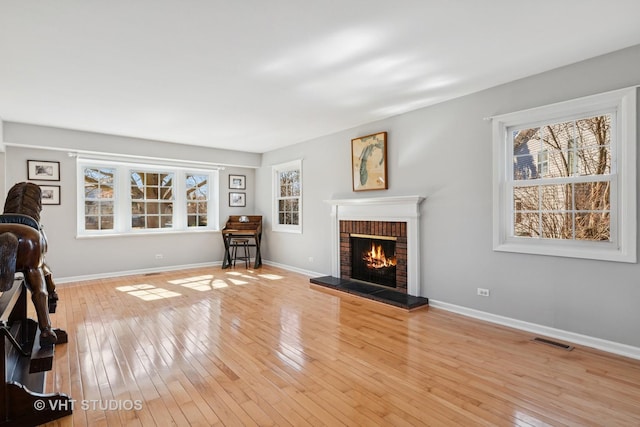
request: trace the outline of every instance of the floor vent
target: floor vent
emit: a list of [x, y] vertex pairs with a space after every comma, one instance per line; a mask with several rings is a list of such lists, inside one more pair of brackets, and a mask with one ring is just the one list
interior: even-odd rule
[[569, 345], [554, 341], [542, 338], [537, 337], [533, 339], [533, 341], [545, 344], [568, 351], [572, 351], [574, 347]]

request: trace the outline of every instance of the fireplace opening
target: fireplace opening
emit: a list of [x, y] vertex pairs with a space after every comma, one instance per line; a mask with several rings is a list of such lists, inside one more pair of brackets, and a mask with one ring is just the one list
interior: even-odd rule
[[351, 278], [384, 286], [395, 288], [397, 287], [396, 276], [396, 237], [391, 237], [350, 234], [350, 241], [352, 258], [351, 263]]

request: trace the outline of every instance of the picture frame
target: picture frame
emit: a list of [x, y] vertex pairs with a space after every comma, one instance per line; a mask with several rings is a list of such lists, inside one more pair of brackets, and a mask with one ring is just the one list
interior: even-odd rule
[[42, 205], [61, 205], [61, 187], [58, 185], [40, 185], [42, 195], [41, 197]]
[[54, 161], [27, 160], [28, 180], [53, 181], [60, 181], [60, 162]]
[[352, 172], [352, 179], [353, 191], [361, 191], [384, 190], [388, 189], [387, 168], [387, 132], [379, 132], [377, 133], [356, 138], [351, 140]]
[[238, 189], [242, 190], [246, 189], [246, 176], [244, 175], [231, 175], [230, 173], [229, 178], [229, 189]]
[[229, 195], [229, 206], [232, 207], [245, 207], [246, 205], [246, 193], [242, 192], [230, 192]]

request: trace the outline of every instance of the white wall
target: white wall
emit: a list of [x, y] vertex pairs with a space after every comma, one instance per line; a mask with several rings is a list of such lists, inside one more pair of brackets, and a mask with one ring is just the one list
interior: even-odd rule
[[[632, 264], [496, 252], [492, 251], [492, 155], [491, 122], [483, 119], [491, 116], [640, 84], [640, 45], [628, 49], [511, 83], [437, 105], [264, 154], [263, 167], [256, 174], [257, 209], [271, 220], [271, 165], [303, 157], [304, 218], [302, 234], [273, 233], [268, 228], [265, 236], [264, 255], [270, 261], [324, 274], [331, 273], [330, 209], [325, 199], [409, 195], [426, 196], [421, 216], [422, 295], [435, 300], [484, 312], [636, 347], [640, 347], [640, 265]], [[354, 194], [351, 190], [350, 161], [350, 139], [380, 131], [388, 131], [389, 190]], [[477, 287], [489, 288], [492, 296], [485, 298], [476, 295]]]
[[[15, 123], [4, 122], [4, 139], [7, 144], [3, 171], [6, 175], [5, 191], [15, 183], [27, 180], [27, 160], [60, 161], [60, 181], [47, 183], [61, 186], [61, 205], [44, 205], [41, 220], [47, 235], [49, 246], [47, 261], [54, 273], [54, 278], [60, 283], [75, 279], [109, 275], [117, 273], [221, 262], [223, 257], [222, 239], [219, 232], [179, 233], [166, 235], [141, 235], [82, 238], [76, 238], [77, 187], [76, 182], [76, 159], [68, 156], [68, 151], [81, 150], [133, 155], [145, 155], [180, 160], [194, 160], [231, 165], [220, 171], [219, 193], [220, 201], [220, 222], [222, 226], [229, 215], [250, 214], [254, 212], [254, 177], [255, 167], [260, 161], [259, 154], [210, 149], [167, 143]], [[246, 175], [247, 192], [247, 206], [243, 208], [228, 207], [228, 174]], [[163, 254], [162, 260], [156, 259], [156, 254]]]

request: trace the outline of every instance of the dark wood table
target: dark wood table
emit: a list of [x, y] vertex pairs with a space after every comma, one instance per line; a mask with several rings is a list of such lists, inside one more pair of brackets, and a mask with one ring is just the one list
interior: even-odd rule
[[[222, 234], [225, 250], [222, 267], [223, 269], [228, 268], [232, 265], [231, 251], [233, 239], [238, 238], [254, 240], [247, 246], [256, 248], [254, 268], [262, 266], [260, 244], [261, 246], [262, 222], [262, 216], [230, 216], [226, 224], [221, 233]], [[244, 218], [241, 223], [240, 218]]]

